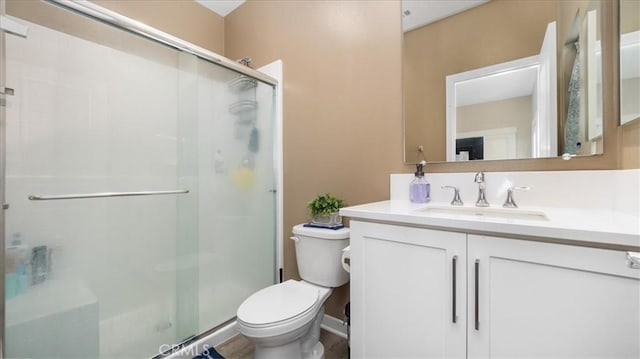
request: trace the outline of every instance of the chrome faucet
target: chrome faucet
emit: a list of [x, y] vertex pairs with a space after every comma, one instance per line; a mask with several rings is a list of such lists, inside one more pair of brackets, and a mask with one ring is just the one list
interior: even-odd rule
[[480, 171], [480, 172], [476, 173], [475, 177], [474, 182], [479, 184], [479, 189], [478, 198], [475, 205], [478, 207], [489, 207], [489, 204], [486, 199], [485, 186], [485, 176], [484, 172]]
[[464, 204], [460, 197], [459, 191], [460, 192], [458, 187], [446, 185], [441, 186], [442, 189], [445, 189], [449, 188], [454, 190], [454, 195], [452, 201], [449, 203], [453, 206], [461, 206]]
[[518, 208], [518, 207], [514, 200], [513, 195], [513, 191], [515, 190], [526, 191], [530, 189], [530, 187], [526, 186], [522, 186], [518, 187], [509, 187], [507, 191], [507, 197], [503, 205], [504, 208]]

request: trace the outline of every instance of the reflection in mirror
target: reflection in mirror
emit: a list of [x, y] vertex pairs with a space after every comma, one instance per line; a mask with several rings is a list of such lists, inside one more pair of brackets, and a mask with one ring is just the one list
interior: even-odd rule
[[[428, 161], [452, 161], [554, 157], [564, 153], [580, 155], [602, 153], [602, 111], [600, 43], [600, 2], [591, 0], [563, 1], [534, 0], [522, 1], [497, 0], [487, 1], [417, 1], [403, 0], [404, 54], [403, 78], [405, 122], [405, 160], [410, 163], [424, 159]], [[425, 14], [438, 15], [421, 23], [417, 20]]]
[[640, 119], [640, 1], [636, 0], [621, 0], [620, 3], [620, 124], [624, 124], [636, 120]]
[[548, 25], [540, 54], [453, 75], [446, 76], [447, 161], [479, 160], [483, 159], [492, 160], [555, 156], [557, 152], [557, 123], [556, 60], [555, 21]]

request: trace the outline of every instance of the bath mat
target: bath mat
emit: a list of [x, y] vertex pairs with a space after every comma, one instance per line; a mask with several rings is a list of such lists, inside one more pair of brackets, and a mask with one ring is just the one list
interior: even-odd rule
[[224, 357], [220, 354], [213, 348], [211, 347], [202, 353], [193, 358], [194, 359], [224, 359]]

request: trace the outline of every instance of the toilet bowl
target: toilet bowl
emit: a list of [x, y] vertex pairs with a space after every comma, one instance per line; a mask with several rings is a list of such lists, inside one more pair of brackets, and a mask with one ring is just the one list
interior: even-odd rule
[[290, 280], [264, 288], [253, 294], [240, 305], [237, 312], [237, 325], [239, 332], [255, 344], [255, 359], [275, 359], [292, 358], [319, 359], [324, 357], [324, 347], [319, 341], [320, 327], [324, 314], [324, 303], [331, 293], [332, 289], [348, 282], [348, 273], [344, 272], [341, 265], [341, 250], [349, 244], [349, 229], [345, 228], [339, 230], [308, 228], [298, 224], [293, 230], [299, 271], [303, 281]]
[[[314, 347], [318, 342], [320, 326], [324, 312], [324, 303], [326, 299], [333, 291], [329, 288], [318, 286], [302, 281], [289, 280], [263, 289], [250, 296], [239, 308], [237, 314], [238, 330], [257, 346], [255, 358], [322, 358], [323, 350], [319, 347]], [[314, 331], [318, 334], [312, 344]]]

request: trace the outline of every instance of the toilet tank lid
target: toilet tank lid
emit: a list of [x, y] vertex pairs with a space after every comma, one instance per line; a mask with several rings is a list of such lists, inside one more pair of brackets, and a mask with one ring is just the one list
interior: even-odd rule
[[311, 237], [325, 239], [345, 239], [349, 238], [350, 233], [349, 228], [345, 227], [338, 230], [313, 227], [304, 227], [304, 224], [300, 224], [293, 227], [293, 234], [298, 235]]

